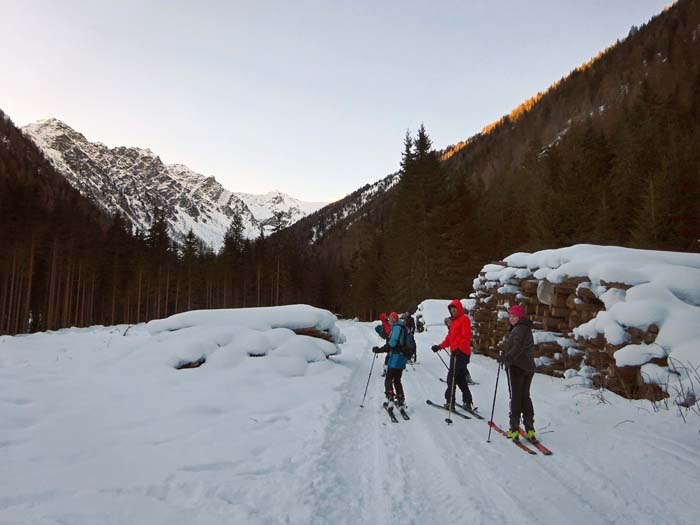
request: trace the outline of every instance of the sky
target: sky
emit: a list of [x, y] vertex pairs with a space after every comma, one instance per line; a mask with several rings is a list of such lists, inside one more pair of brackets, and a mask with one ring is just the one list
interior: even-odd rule
[[669, 4], [671, 0], [524, 0], [416, 1], [409, 0], [245, 1], [152, 1], [0, 0], [3, 51], [0, 55], [0, 106], [19, 126], [50, 117], [59, 118], [91, 140], [113, 146], [135, 146], [152, 149], [165, 163], [182, 163], [199, 173], [215, 177], [231, 191], [257, 193], [278, 190], [307, 201], [333, 201], [398, 169], [406, 130], [416, 131], [423, 122], [437, 149], [464, 140], [627, 34], [631, 26], [643, 24]]

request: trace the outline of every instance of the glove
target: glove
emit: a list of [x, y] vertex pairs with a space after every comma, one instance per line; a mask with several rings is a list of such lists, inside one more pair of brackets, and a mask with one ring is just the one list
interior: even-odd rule
[[372, 348], [372, 352], [376, 354], [381, 353], [381, 348], [376, 346]]
[[501, 353], [500, 352], [498, 356], [496, 359], [499, 364], [503, 365], [505, 362], [505, 358], [503, 354]]
[[442, 349], [441, 348], [439, 345], [433, 345], [431, 348], [433, 352], [437, 352]]

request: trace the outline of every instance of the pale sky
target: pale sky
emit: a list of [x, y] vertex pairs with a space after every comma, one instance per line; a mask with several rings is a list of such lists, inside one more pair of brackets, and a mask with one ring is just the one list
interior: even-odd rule
[[1, 49], [0, 54], [0, 107], [19, 125], [50, 117], [59, 118], [92, 140], [109, 145], [149, 147], [167, 163], [181, 163], [206, 176], [213, 175], [231, 191], [262, 193], [276, 189], [308, 201], [331, 201], [397, 170], [406, 128], [414, 132], [423, 121], [438, 149], [465, 139], [627, 34], [632, 25], [640, 25], [669, 5], [669, 0], [613, 0], [313, 1], [152, 1], [0, 0]]

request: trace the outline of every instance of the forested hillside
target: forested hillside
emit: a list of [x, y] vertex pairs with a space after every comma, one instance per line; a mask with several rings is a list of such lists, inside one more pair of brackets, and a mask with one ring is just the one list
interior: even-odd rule
[[[669, 250], [698, 251], [700, 235], [700, 3], [687, 0], [677, 3], [640, 28], [633, 28], [626, 40], [617, 43], [468, 140], [438, 152], [432, 151], [426, 131], [421, 127], [415, 138], [406, 136], [400, 183], [390, 192], [338, 224], [315, 247], [323, 263], [310, 268], [335, 266], [342, 275], [342, 311], [373, 317], [380, 309], [412, 307], [425, 297], [465, 296], [472, 279], [485, 262], [519, 250], [531, 251], [580, 243], [595, 243]], [[279, 235], [306, 238], [310, 217]]]
[[[109, 217], [71, 187], [33, 143], [0, 110], [0, 246], [0, 335], [73, 326], [138, 322], [196, 308], [213, 308], [228, 305], [261, 303], [262, 280], [257, 280], [256, 261], [267, 254], [257, 248], [258, 243], [244, 241], [242, 222], [233, 223], [229, 230], [225, 246], [218, 258], [190, 232], [181, 249], [176, 250], [167, 233], [167, 224], [161, 210], [153, 209], [156, 219], [149, 231], [132, 233], [121, 216]], [[238, 264], [238, 259], [244, 252], [249, 263], [247, 275]], [[265, 301], [272, 301], [275, 297], [265, 296]]]

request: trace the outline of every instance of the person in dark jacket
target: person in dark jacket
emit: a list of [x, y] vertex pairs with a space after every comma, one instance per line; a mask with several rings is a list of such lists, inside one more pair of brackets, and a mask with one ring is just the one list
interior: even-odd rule
[[405, 407], [405, 395], [401, 381], [403, 371], [407, 363], [407, 359], [404, 353], [405, 334], [401, 334], [405, 329], [396, 312], [392, 312], [388, 319], [391, 326], [390, 336], [386, 344], [382, 347], [373, 347], [372, 351], [375, 353], [388, 353], [387, 360], [387, 364], [388, 370], [385, 377], [385, 393], [387, 400], [384, 404], [384, 407], [393, 406], [394, 400], [400, 408]]
[[463, 306], [459, 300], [455, 299], [449, 304], [448, 309], [450, 313], [451, 320], [447, 336], [441, 344], [432, 346], [433, 352], [449, 347], [451, 352], [450, 364], [447, 379], [447, 388], [445, 392], [446, 406], [454, 409], [455, 399], [455, 384], [459, 387], [462, 393], [464, 409], [473, 410], [472, 396], [467, 383], [466, 372], [471, 353], [471, 324], [469, 318], [464, 313]]
[[499, 359], [504, 365], [506, 369], [511, 392], [510, 417], [510, 429], [507, 434], [510, 439], [518, 440], [521, 415], [528, 439], [536, 439], [536, 434], [534, 428], [534, 410], [530, 394], [530, 388], [535, 370], [535, 364], [533, 356], [534, 346], [532, 331], [532, 322], [526, 318], [523, 308], [518, 305], [514, 305], [508, 310], [511, 327], [510, 332], [505, 342], [504, 351]]
[[417, 346], [415, 340], [415, 330], [416, 326], [413, 318], [409, 312], [405, 312], [402, 316], [404, 322], [404, 326], [406, 331], [406, 343], [410, 350], [409, 362], [413, 363], [417, 363]]

